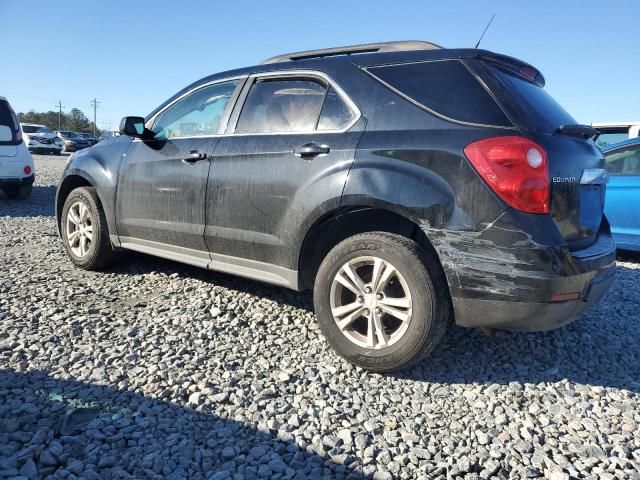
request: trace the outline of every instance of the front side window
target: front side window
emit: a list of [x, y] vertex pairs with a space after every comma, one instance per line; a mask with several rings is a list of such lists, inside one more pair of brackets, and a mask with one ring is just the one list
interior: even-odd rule
[[267, 79], [257, 81], [252, 87], [248, 95], [240, 115], [236, 129], [236, 133], [310, 132], [315, 130], [325, 98], [327, 90], [326, 86], [314, 80], [300, 79]]
[[152, 128], [156, 139], [165, 139], [185, 137], [211, 136], [219, 133], [220, 124], [224, 111], [240, 80], [214, 84], [197, 90], [178, 101], [158, 115]]
[[608, 172], [613, 175], [640, 175], [640, 143], [619, 148], [605, 154], [605, 167]]

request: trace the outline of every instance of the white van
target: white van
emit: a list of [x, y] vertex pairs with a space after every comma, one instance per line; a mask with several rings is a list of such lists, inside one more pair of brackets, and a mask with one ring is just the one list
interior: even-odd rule
[[23, 134], [15, 114], [9, 103], [4, 97], [0, 97], [0, 188], [9, 199], [25, 199], [30, 195], [35, 177], [35, 170], [32, 156], [23, 140]]
[[592, 123], [591, 125], [599, 131], [600, 135], [596, 142], [598, 146], [605, 147], [632, 138], [640, 137], [640, 121], [638, 122], [625, 122], [603, 123]]

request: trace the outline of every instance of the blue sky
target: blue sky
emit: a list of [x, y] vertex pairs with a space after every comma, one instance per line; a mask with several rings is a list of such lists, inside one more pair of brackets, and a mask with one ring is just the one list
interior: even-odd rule
[[580, 122], [640, 120], [640, 65], [637, 0], [587, 1], [574, 0], [525, 2], [509, 1], [395, 1], [391, 2], [331, 0], [317, 1], [226, 2], [188, 0], [124, 1], [74, 1], [0, 0], [0, 60], [0, 95], [7, 97], [17, 111], [54, 109], [59, 98], [68, 111], [73, 106], [91, 114], [90, 100], [95, 97], [101, 102], [98, 109], [98, 126], [116, 128], [121, 115], [144, 115], [187, 84], [208, 74], [257, 63], [277, 53], [347, 44], [406, 39], [426, 39], [448, 47], [473, 47], [492, 13], [497, 13], [481, 47], [518, 57], [538, 67], [546, 76], [548, 89]]

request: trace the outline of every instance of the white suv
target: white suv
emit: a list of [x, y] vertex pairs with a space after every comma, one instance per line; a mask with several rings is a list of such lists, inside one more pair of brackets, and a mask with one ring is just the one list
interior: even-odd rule
[[23, 140], [22, 130], [14, 112], [9, 103], [4, 97], [0, 97], [0, 187], [9, 199], [23, 199], [28, 197], [31, 192], [35, 176], [35, 170], [32, 157]]
[[46, 126], [37, 124], [22, 123], [22, 130], [25, 136], [25, 142], [30, 152], [35, 153], [60, 155], [62, 149], [62, 142], [53, 131]]

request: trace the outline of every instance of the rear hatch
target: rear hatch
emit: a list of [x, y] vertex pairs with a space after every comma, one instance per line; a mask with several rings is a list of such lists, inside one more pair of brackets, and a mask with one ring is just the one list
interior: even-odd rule
[[555, 224], [571, 250], [585, 248], [596, 241], [603, 215], [606, 175], [604, 171], [604, 157], [591, 138], [597, 132], [589, 126], [577, 125], [576, 120], [544, 90], [544, 78], [530, 66], [499, 64], [490, 61], [486, 62], [496, 75], [501, 86], [498, 90], [499, 99], [524, 135], [537, 143], [546, 150], [548, 156], [551, 193], [550, 211]]

